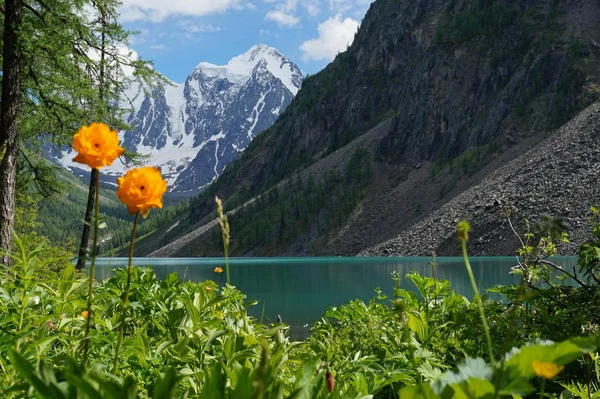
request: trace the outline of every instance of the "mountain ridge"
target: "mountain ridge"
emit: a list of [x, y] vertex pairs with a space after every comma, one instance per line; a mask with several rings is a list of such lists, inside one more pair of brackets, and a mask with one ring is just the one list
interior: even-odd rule
[[[195, 67], [183, 83], [174, 83], [140, 95], [141, 87], [133, 85], [124, 96], [134, 109], [126, 118], [127, 123], [133, 126], [132, 130], [119, 133], [125, 148], [133, 152], [149, 155], [148, 163], [159, 167], [169, 184], [169, 192], [195, 194], [220, 175], [226, 165], [245, 149], [254, 136], [270, 126], [289, 104], [301, 85], [303, 77], [298, 67], [276, 49], [260, 43], [242, 54], [231, 59], [226, 65], [220, 66], [202, 62]], [[123, 173], [128, 166], [116, 162], [113, 167], [105, 168], [102, 173], [113, 178]], [[79, 170], [79, 166], [71, 161], [73, 154], [67, 150], [58, 161], [70, 169]]]

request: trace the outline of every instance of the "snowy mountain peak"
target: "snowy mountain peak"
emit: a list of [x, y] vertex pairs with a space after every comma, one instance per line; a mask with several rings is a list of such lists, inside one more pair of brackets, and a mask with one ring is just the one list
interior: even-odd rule
[[298, 67], [276, 49], [264, 44], [259, 44], [254, 46], [244, 53], [231, 59], [226, 65], [220, 66], [205, 62], [200, 63], [195, 69], [210, 78], [224, 79], [234, 84], [242, 85], [248, 81], [256, 67], [262, 64], [275, 77], [281, 81], [291, 93], [295, 96], [299, 90], [303, 77]]
[[[149, 156], [146, 164], [160, 167], [164, 177], [168, 180], [169, 190], [173, 192], [194, 194], [219, 176], [227, 164], [243, 151], [257, 134], [271, 126], [290, 103], [302, 84], [303, 77], [298, 67], [274, 48], [259, 44], [221, 66], [204, 62], [199, 64], [182, 84], [173, 83], [146, 95], [136, 87], [131, 87], [122, 94], [126, 108], [134, 108], [125, 120], [134, 129], [119, 133], [123, 144], [128, 150]], [[112, 167], [103, 169], [104, 174], [115, 177], [121, 175], [129, 166], [116, 162]], [[68, 152], [58, 160], [69, 169], [78, 170], [80, 166], [72, 162], [73, 154]]]

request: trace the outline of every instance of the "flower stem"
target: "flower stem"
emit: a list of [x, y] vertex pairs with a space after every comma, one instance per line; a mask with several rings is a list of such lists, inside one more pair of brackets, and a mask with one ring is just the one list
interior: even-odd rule
[[487, 343], [490, 360], [493, 363], [495, 363], [493, 352], [491, 337], [489, 327], [485, 316], [482, 299], [479, 293], [468, 257], [466, 244], [466, 240], [461, 240], [462, 246], [462, 251], [464, 260], [466, 267], [472, 286], [478, 306], [484, 329], [487, 341]]
[[113, 368], [113, 374], [117, 375], [118, 367], [119, 355], [123, 339], [125, 327], [126, 317], [129, 301], [129, 295], [131, 282], [132, 266], [132, 261], [134, 250], [135, 237], [139, 216], [139, 211], [135, 216], [132, 232], [129, 251], [129, 259], [128, 264], [126, 285], [123, 299], [121, 321], [120, 321], [118, 337]]
[[92, 253], [89, 274], [89, 280], [87, 309], [86, 327], [84, 339], [84, 348], [83, 363], [85, 369], [88, 363], [89, 347], [91, 323], [92, 317], [93, 289], [95, 269], [95, 262], [97, 254], [97, 247], [99, 223], [99, 184], [100, 180], [99, 171], [92, 171], [92, 175], [96, 174], [95, 185], [96, 190], [95, 190], [94, 231]]
[[226, 241], [224, 236], [224, 252], [225, 256], [226, 274], [227, 284], [230, 285], [230, 280], [229, 261], [229, 244], [228, 240]]

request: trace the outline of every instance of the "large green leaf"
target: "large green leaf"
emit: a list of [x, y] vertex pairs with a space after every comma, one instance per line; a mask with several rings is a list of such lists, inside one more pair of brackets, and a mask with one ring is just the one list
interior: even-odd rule
[[66, 398], [63, 392], [57, 387], [46, 383], [38, 376], [33, 367], [27, 360], [16, 351], [12, 349], [9, 349], [8, 355], [11, 362], [19, 374], [42, 396], [49, 399], [64, 399]]
[[551, 341], [539, 342], [520, 348], [516, 348], [511, 351], [505, 364], [505, 367], [514, 377], [515, 373], [519, 376], [526, 378], [531, 378], [535, 376], [532, 364], [533, 361], [549, 363], [553, 363], [559, 365], [565, 365], [580, 357], [582, 355], [596, 350], [598, 346], [599, 337], [591, 337], [587, 338], [573, 338], [559, 343], [555, 343]]
[[422, 342], [426, 340], [428, 334], [428, 330], [427, 323], [421, 314], [414, 312], [408, 313], [408, 325], [411, 330], [416, 333], [419, 338]]

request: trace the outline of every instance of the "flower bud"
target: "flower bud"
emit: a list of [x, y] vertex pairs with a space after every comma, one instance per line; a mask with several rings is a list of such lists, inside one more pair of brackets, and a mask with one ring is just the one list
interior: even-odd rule
[[329, 369], [328, 369], [326, 373], [326, 377], [327, 387], [329, 392], [334, 392], [335, 386], [335, 381], [333, 375]]

